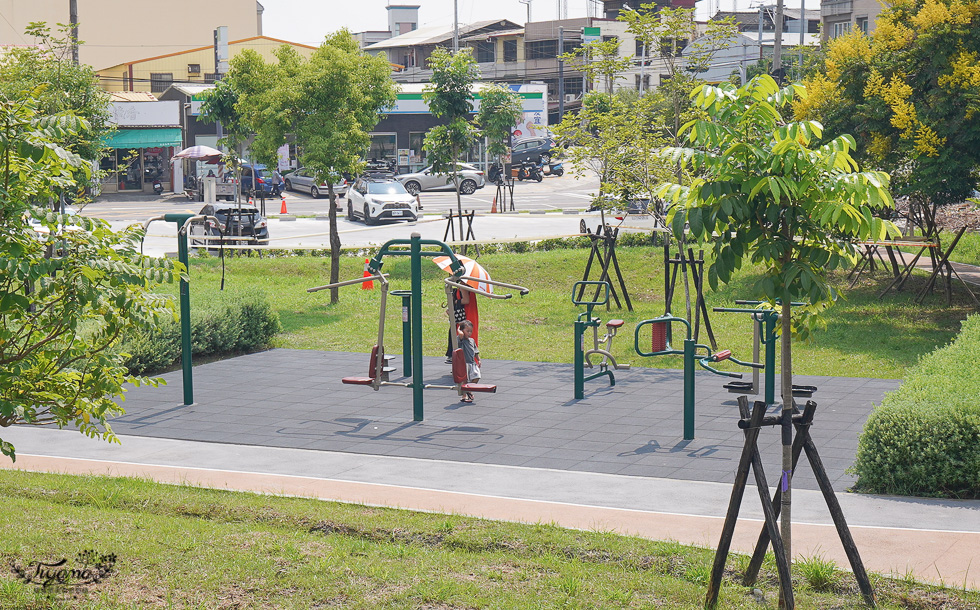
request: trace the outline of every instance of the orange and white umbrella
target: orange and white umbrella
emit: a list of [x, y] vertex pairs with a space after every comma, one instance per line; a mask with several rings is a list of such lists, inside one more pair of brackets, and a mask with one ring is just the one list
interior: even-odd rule
[[[463, 280], [463, 282], [472, 287], [489, 293], [493, 293], [493, 286], [481, 280], [490, 280], [491, 278], [488, 272], [477, 262], [465, 256], [457, 255], [456, 258], [464, 265], [464, 271], [463, 275], [472, 278], [479, 278]], [[447, 272], [451, 273], [451, 258], [448, 256], [439, 256], [432, 259], [440, 268]]]

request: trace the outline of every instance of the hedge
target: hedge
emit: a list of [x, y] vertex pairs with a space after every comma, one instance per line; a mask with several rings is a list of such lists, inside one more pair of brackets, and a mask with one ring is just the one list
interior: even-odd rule
[[924, 356], [908, 373], [900, 388], [886, 396], [881, 405], [872, 412], [861, 436], [854, 470], [858, 477], [857, 489], [864, 492], [906, 495], [980, 498], [980, 374], [976, 371], [980, 355], [980, 315], [972, 315], [963, 324], [961, 332], [952, 343]]
[[[222, 292], [216, 300], [206, 303], [193, 303], [191, 309], [192, 352], [194, 356], [201, 356], [246, 353], [265, 348], [280, 328], [278, 315], [263, 295], [254, 293]], [[126, 365], [133, 374], [150, 374], [167, 369], [179, 360], [181, 353], [180, 327], [177, 321], [169, 320], [152, 329], [140, 332], [124, 340], [119, 348], [121, 352], [128, 354]]]

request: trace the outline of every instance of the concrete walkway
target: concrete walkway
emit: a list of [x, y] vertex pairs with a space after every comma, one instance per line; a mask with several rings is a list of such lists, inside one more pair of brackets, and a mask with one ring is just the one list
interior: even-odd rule
[[[476, 404], [462, 405], [451, 391], [427, 391], [426, 421], [411, 422], [411, 393], [407, 389], [342, 386], [340, 376], [363, 374], [367, 355], [296, 350], [274, 350], [195, 367], [196, 405], [182, 407], [179, 372], [167, 375], [169, 387], [133, 389], [126, 402], [127, 414], [113, 425], [124, 441], [121, 446], [92, 441], [75, 432], [20, 427], [4, 430], [3, 437], [18, 446], [17, 468], [71, 473], [108, 473], [223, 488], [286, 494], [528, 522], [553, 522], [568, 527], [609, 530], [712, 547], [717, 543], [742, 442], [733, 397], [721, 389], [722, 377], [698, 375], [698, 437], [689, 443], [681, 440], [681, 377], [678, 371], [640, 369], [618, 372], [615, 388], [600, 380], [588, 382], [586, 400], [572, 400], [570, 366], [485, 360], [486, 381], [499, 383], [498, 394], [479, 396]], [[799, 382], [817, 385], [818, 412], [812, 431], [868, 570], [980, 589], [980, 502], [869, 496], [843, 493], [854, 479], [844, 470], [852, 463], [858, 435], [872, 404], [898, 385], [897, 381], [801, 377]], [[847, 561], [807, 465], [794, 478], [794, 553], [799, 557], [821, 554], [845, 567]], [[757, 493], [747, 489], [733, 550], [749, 553], [762, 525]], [[763, 429], [760, 444], [770, 482], [778, 472], [778, 431]], [[448, 368], [440, 359], [426, 358], [426, 381], [438, 382]]]

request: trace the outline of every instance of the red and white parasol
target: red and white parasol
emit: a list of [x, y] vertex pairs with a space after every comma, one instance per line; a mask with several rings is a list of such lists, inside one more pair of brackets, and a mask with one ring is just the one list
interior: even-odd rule
[[[464, 271], [463, 275], [472, 278], [478, 278], [472, 280], [468, 279], [462, 281], [472, 287], [489, 293], [493, 293], [493, 285], [478, 280], [491, 280], [489, 273], [477, 262], [465, 256], [457, 255], [456, 258], [464, 265]], [[439, 256], [432, 259], [440, 268], [447, 272], [451, 272], [450, 266], [452, 262], [450, 256]]]

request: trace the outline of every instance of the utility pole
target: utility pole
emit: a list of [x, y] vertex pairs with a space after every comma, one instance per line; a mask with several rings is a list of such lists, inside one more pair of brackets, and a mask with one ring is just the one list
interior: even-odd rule
[[72, 62], [77, 66], [80, 64], [79, 57], [78, 32], [78, 15], [77, 0], [69, 0], [69, 18], [71, 41]]
[[458, 0], [454, 0], [454, 18], [453, 41], [453, 52], [454, 54], [458, 53], [459, 49], [459, 31], [458, 8]]
[[559, 68], [558, 81], [558, 92], [559, 102], [558, 112], [559, 114], [558, 119], [560, 123], [563, 119], [565, 99], [564, 66], [564, 61], [561, 56], [564, 54], [564, 30], [563, 26], [559, 26], [558, 51]]
[[777, 76], [777, 80], [781, 80], [782, 70], [781, 52], [783, 28], [783, 14], [784, 4], [783, 0], [777, 0], [776, 7], [776, 11], [774, 21], [774, 49], [772, 73]]
[[805, 0], [801, 0], [800, 15], [800, 38], [799, 61], [799, 67], [800, 71], [797, 80], [801, 79], [803, 75], [804, 59], [804, 53], [805, 37], [808, 32], [808, 20], [805, 15], [805, 10], [806, 4]]

